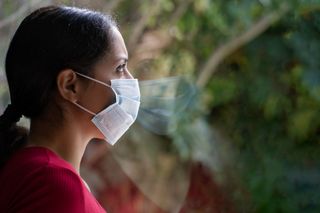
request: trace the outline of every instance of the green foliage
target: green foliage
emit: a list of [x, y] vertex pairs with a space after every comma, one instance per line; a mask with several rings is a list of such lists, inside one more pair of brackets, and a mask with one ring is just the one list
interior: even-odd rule
[[[320, 172], [318, 168], [320, 161], [318, 157], [320, 153], [319, 148], [320, 134], [320, 106], [318, 89], [320, 85], [319, 70], [320, 37], [319, 24], [320, 13], [316, 11], [298, 16], [289, 15], [266, 32], [227, 60], [221, 71], [227, 72], [213, 78], [209, 85], [208, 90], [212, 94], [211, 115], [214, 123], [218, 123], [225, 128], [241, 151], [240, 158], [244, 160], [241, 164], [245, 168], [244, 178], [249, 187], [256, 212], [318, 212], [320, 208], [320, 203], [311, 197], [318, 197], [320, 182], [312, 180], [312, 174], [308, 175], [312, 170], [318, 176]], [[297, 170], [306, 170], [307, 174], [303, 179], [299, 173], [296, 182], [292, 181], [292, 172]], [[299, 194], [301, 190], [311, 198], [309, 199]], [[239, 60], [239, 56], [246, 59]]]

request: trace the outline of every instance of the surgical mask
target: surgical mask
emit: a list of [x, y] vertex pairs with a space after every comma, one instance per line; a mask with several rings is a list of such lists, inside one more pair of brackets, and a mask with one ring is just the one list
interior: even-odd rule
[[112, 145], [114, 145], [119, 139], [129, 128], [133, 124], [137, 117], [139, 109], [140, 103], [140, 91], [138, 81], [137, 79], [117, 79], [111, 80], [111, 86], [105, 83], [77, 72], [75, 72], [79, 75], [83, 77], [108, 87], [112, 89], [115, 95], [116, 102], [112, 104], [100, 112], [96, 114], [75, 102], [73, 102], [74, 104], [85, 111], [94, 116], [91, 120], [104, 136], [106, 141]]

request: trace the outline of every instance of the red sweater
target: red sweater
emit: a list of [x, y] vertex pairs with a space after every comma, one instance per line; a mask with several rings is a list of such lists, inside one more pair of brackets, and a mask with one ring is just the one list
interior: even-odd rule
[[105, 213], [105, 211], [86, 187], [81, 178], [76, 172], [71, 165], [49, 149], [41, 147], [30, 147], [22, 149], [15, 153], [0, 172], [0, 212], [15, 213], [71, 213]]

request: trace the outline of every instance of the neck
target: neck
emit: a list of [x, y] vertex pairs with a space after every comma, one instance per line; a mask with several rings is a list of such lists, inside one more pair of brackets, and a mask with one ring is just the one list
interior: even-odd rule
[[27, 146], [38, 146], [45, 147], [55, 152], [59, 156], [66, 161], [70, 163], [80, 175], [80, 163], [82, 158], [84, 154], [85, 149], [90, 139], [85, 137], [75, 128], [75, 124], [53, 125], [52, 122], [47, 122], [43, 121], [31, 121], [30, 130]]

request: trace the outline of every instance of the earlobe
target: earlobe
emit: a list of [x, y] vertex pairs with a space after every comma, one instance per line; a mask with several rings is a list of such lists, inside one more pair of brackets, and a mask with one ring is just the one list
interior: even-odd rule
[[74, 102], [78, 100], [78, 92], [79, 88], [77, 76], [75, 72], [73, 70], [69, 69], [64, 69], [66, 70], [63, 70], [58, 74], [56, 82], [57, 84], [57, 88], [61, 97], [69, 101]]

